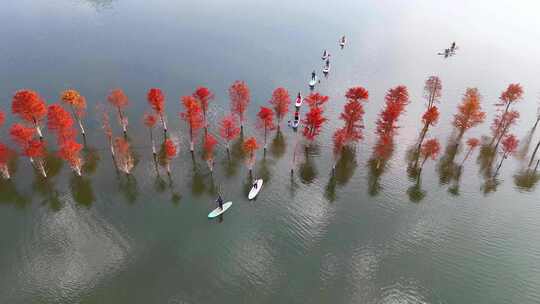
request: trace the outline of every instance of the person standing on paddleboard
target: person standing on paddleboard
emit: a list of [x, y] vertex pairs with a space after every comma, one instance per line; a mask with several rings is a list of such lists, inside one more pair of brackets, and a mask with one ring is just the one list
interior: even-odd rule
[[218, 193], [218, 197], [216, 201], [218, 204], [218, 208], [219, 206], [220, 210], [223, 210], [223, 200], [220, 193], [219, 195]]

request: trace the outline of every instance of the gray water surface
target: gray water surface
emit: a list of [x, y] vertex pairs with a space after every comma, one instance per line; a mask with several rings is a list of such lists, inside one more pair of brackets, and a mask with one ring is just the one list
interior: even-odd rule
[[[427, 136], [438, 138], [445, 147], [452, 132], [451, 120], [466, 87], [479, 87], [488, 119], [464, 137], [488, 135], [498, 96], [509, 83], [520, 82], [526, 95], [516, 107], [522, 115], [512, 132], [525, 142], [536, 115], [540, 87], [537, 74], [540, 69], [540, 22], [537, 15], [540, 5], [530, 1], [293, 1], [51, 0], [7, 0], [0, 5], [0, 108], [9, 113], [11, 96], [19, 88], [33, 88], [53, 104], [62, 89], [76, 87], [88, 100], [86, 165], [82, 179], [75, 176], [67, 165], [53, 159], [48, 161], [50, 179], [44, 181], [34, 173], [27, 159], [19, 157], [12, 181], [0, 181], [0, 303], [524, 303], [540, 303], [540, 212], [536, 179], [521, 174], [529, 158], [505, 160], [495, 187], [486, 184], [477, 150], [467, 162], [458, 185], [438, 169], [439, 161], [426, 162], [419, 187], [408, 175], [406, 151], [414, 145], [421, 128], [424, 79], [438, 74], [443, 84], [440, 122]], [[230, 161], [222, 142], [216, 150], [216, 166], [212, 177], [202, 158], [199, 133], [194, 160], [190, 154], [186, 125], [178, 119], [180, 95], [188, 95], [201, 84], [216, 92], [209, 116], [214, 123], [229, 109], [227, 87], [238, 78], [247, 82], [252, 94], [245, 136], [263, 136], [256, 128], [255, 115], [277, 86], [306, 93], [310, 72], [322, 69], [321, 53], [326, 47], [332, 54], [332, 71], [316, 89], [331, 97], [326, 109], [329, 121], [306, 156], [301, 145], [294, 176], [289, 173], [297, 135], [283, 124], [280, 135], [271, 132], [268, 153], [258, 152], [254, 175], [265, 178], [265, 185], [255, 202], [246, 200], [250, 178], [236, 141]], [[138, 160], [130, 179], [115, 171], [95, 108], [115, 86], [123, 88], [130, 98], [128, 133]], [[157, 85], [167, 93], [166, 105], [171, 137], [180, 142], [180, 156], [174, 160], [170, 182], [162, 167], [158, 178], [153, 164], [149, 138], [140, 120], [147, 109], [146, 90]], [[407, 85], [412, 100], [400, 122], [393, 155], [379, 175], [369, 166], [375, 137], [375, 120], [383, 105], [385, 90], [400, 84]], [[365, 140], [344, 155], [333, 178], [331, 133], [343, 123], [338, 119], [347, 87], [363, 85], [371, 91], [365, 117]], [[234, 204], [221, 220], [209, 221], [206, 216], [213, 208], [218, 186]], [[456, 55], [446, 60], [436, 54], [454, 41], [460, 46]], [[350, 41], [342, 51], [336, 42], [344, 33]], [[10, 143], [6, 126], [0, 130], [2, 141]], [[527, 156], [540, 136], [533, 134]], [[122, 135], [114, 118], [115, 135]], [[51, 151], [55, 140], [48, 134]], [[15, 119], [8, 114], [8, 127]], [[215, 123], [209, 131], [217, 134]]]

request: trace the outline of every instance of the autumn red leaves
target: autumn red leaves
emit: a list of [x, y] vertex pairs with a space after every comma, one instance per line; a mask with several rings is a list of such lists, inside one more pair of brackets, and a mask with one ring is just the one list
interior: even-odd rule
[[[20, 154], [29, 158], [33, 166], [46, 178], [47, 173], [45, 161], [48, 146], [43, 137], [43, 125], [56, 138], [57, 154], [68, 163], [77, 175], [81, 175], [83, 160], [81, 153], [83, 145], [77, 142], [77, 128], [85, 141], [86, 135], [84, 120], [87, 106], [85, 98], [76, 90], [70, 89], [62, 92], [58, 102], [47, 106], [43, 98], [30, 89], [15, 92], [12, 102], [12, 112], [19, 119], [10, 128], [10, 136], [19, 148]], [[191, 94], [179, 98], [179, 120], [187, 126], [191, 153], [200, 145], [202, 158], [206, 161], [211, 172], [214, 168], [215, 149], [219, 141], [212, 131], [212, 123], [229, 153], [231, 142], [237, 138], [247, 126], [246, 114], [251, 100], [251, 91], [244, 81], [236, 81], [228, 89], [230, 112], [224, 114], [217, 120], [210, 116], [216, 114], [211, 111], [215, 93], [205, 87], [199, 87]], [[520, 115], [512, 106], [523, 98], [523, 90], [519, 84], [512, 84], [502, 92], [496, 105], [497, 113], [493, 120], [489, 140], [467, 138], [464, 156], [459, 163], [459, 168], [463, 167], [469, 157], [477, 147], [488, 147], [493, 151], [491, 162], [501, 156], [493, 176], [497, 175], [505, 159], [516, 152], [519, 141], [511, 132]], [[392, 155], [394, 148], [394, 138], [398, 130], [398, 122], [410, 101], [409, 92], [405, 86], [397, 86], [388, 90], [375, 124], [376, 139], [370, 161], [376, 170], [380, 169]], [[347, 89], [344, 95], [345, 102], [339, 117], [341, 124], [332, 134], [334, 164], [338, 162], [345, 147], [355, 147], [364, 137], [364, 115], [369, 96], [368, 89], [358, 86]], [[413, 152], [414, 157], [410, 165], [420, 172], [426, 162], [436, 159], [443, 150], [438, 140], [430, 136], [432, 128], [436, 127], [440, 117], [439, 106], [443, 84], [437, 76], [426, 79], [424, 91], [426, 107], [420, 118], [421, 127]], [[266, 105], [260, 107], [257, 112], [255, 128], [260, 132], [261, 144], [256, 136], [242, 137], [241, 146], [249, 171], [254, 167], [257, 149], [262, 148], [266, 151], [270, 133], [279, 128], [288, 113], [291, 101], [289, 93], [285, 88], [279, 87], [273, 91]], [[108, 111], [101, 106], [99, 113], [103, 131], [108, 140], [115, 164], [120, 171], [130, 174], [136, 163], [128, 136], [128, 120], [126, 109], [131, 101], [122, 89], [114, 89], [106, 97], [125, 136], [115, 137], [110, 126]], [[171, 161], [178, 155], [180, 139], [167, 133], [166, 96], [160, 88], [150, 88], [146, 95], [149, 109], [141, 118], [149, 132], [153, 156], [157, 157], [155, 129], [159, 126], [163, 131], [160, 151], [169, 174]], [[452, 120], [455, 131], [453, 148], [456, 152], [467, 131], [483, 122], [486, 118], [481, 106], [481, 96], [477, 89], [470, 88], [465, 91]], [[302, 119], [298, 138], [304, 139], [306, 149], [318, 138], [328, 120], [326, 109], [329, 103], [329, 97], [315, 92], [305, 97], [306, 109]], [[0, 144], [0, 171], [5, 178], [10, 176], [7, 164], [14, 153], [4, 144]], [[4, 122], [5, 116], [0, 113], [0, 123]]]

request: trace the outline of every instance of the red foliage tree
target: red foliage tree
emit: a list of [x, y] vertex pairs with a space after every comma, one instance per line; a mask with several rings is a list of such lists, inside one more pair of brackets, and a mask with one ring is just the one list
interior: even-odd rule
[[497, 139], [495, 144], [494, 149], [496, 151], [500, 142], [502, 138], [506, 136], [512, 126], [517, 123], [520, 115], [518, 111], [512, 110], [505, 112], [501, 112], [495, 117], [491, 127], [491, 130], [493, 134], [493, 139]]
[[134, 166], [134, 159], [131, 152], [129, 143], [126, 139], [121, 137], [117, 137], [114, 141], [115, 154], [116, 156], [115, 158], [117, 163], [117, 167], [126, 174], [129, 175]]
[[291, 102], [290, 96], [287, 90], [282, 87], [278, 87], [273, 91], [272, 96], [269, 102], [273, 107], [275, 112], [277, 123], [278, 130], [281, 122], [289, 110], [289, 106]]
[[206, 161], [211, 172], [213, 172], [214, 152], [215, 147], [217, 143], [218, 143], [216, 139], [212, 134], [208, 133], [206, 133], [204, 139], [203, 148], [204, 152], [204, 156], [203, 157]]
[[363, 123], [363, 116], [365, 112], [362, 103], [367, 101], [369, 97], [369, 91], [359, 85], [358, 87], [353, 87], [348, 89], [345, 95], [347, 102], [344, 107], [343, 111], [340, 115], [340, 117], [345, 123], [343, 130], [345, 137], [345, 144], [353, 142], [357, 142], [363, 138], [362, 129], [364, 128]]
[[23, 155], [27, 156], [40, 172], [45, 179], [47, 176], [46, 172], [45, 167], [44, 157], [46, 156], [45, 142], [42, 140], [31, 139], [24, 148]]
[[208, 124], [207, 121], [207, 117], [209, 102], [214, 98], [214, 94], [207, 88], [203, 86], [197, 88], [193, 94], [193, 97], [198, 101], [200, 105], [202, 110], [204, 123], [204, 127], [207, 133], [207, 128]]
[[517, 150], [519, 144], [519, 140], [512, 134], [508, 134], [502, 141], [502, 157], [500, 162], [494, 174], [494, 177], [497, 176], [500, 169], [502, 165], [504, 160], [515, 153]]
[[13, 155], [13, 152], [5, 145], [1, 143], [0, 144], [0, 172], [5, 179], [10, 179], [10, 174], [8, 164], [10, 160]]
[[114, 106], [117, 110], [118, 116], [119, 121], [123, 131], [124, 135], [127, 135], [128, 117], [124, 114], [123, 109], [129, 104], [129, 100], [127, 96], [122, 89], [117, 88], [112, 90], [107, 98], [110, 104]]
[[460, 165], [461, 168], [463, 165], [475, 148], [479, 146], [480, 142], [480, 140], [476, 138], [469, 138], [466, 143], [468, 147], [468, 149], [466, 154]]
[[440, 79], [436, 76], [431, 76], [426, 80], [424, 88], [424, 95], [427, 100], [428, 100], [427, 109], [431, 108], [434, 104], [440, 100], [442, 89], [442, 83]]
[[47, 120], [47, 126], [49, 130], [57, 136], [57, 140], [60, 145], [65, 142], [71, 139], [75, 135], [72, 129], [73, 125], [73, 121], [69, 113], [63, 108], [57, 104], [53, 104], [48, 107]]
[[249, 156], [247, 160], [247, 163], [250, 174], [251, 174], [255, 160], [255, 152], [259, 147], [255, 138], [253, 137], [249, 137], [243, 144], [243, 151]]
[[262, 129], [264, 132], [264, 148], [266, 151], [267, 147], [267, 133], [269, 130], [273, 130], [275, 127], [273, 120], [274, 112], [269, 108], [265, 107], [261, 107], [260, 110], [257, 115], [259, 120], [258, 123], [258, 128]]
[[429, 139], [422, 145], [421, 152], [420, 150], [423, 159], [421, 167], [422, 168], [425, 162], [429, 159], [435, 160], [440, 152], [440, 145], [437, 139]]
[[86, 109], [86, 99], [82, 96], [81, 96], [79, 92], [73, 89], [69, 89], [61, 92], [61, 100], [65, 103], [69, 104], [70, 108], [71, 108], [72, 114], [75, 118], [79, 126], [82, 135], [85, 136], [85, 129], [82, 122], [82, 117], [84, 116]]
[[34, 128], [26, 127], [20, 124], [16, 123], [11, 126], [10, 130], [10, 134], [13, 141], [18, 144], [21, 148], [24, 148], [32, 139], [36, 131]]
[[491, 128], [493, 135], [490, 145], [491, 146], [496, 142], [494, 150], [496, 151], [499, 144], [503, 137], [505, 137], [508, 131], [510, 126], [515, 123], [515, 120], [519, 117], [519, 113], [516, 111], [510, 111], [510, 106], [522, 99], [523, 94], [523, 90], [520, 84], [510, 84], [505, 91], [502, 92], [499, 98], [499, 102], [495, 104], [497, 105], [499, 114], [495, 118]]
[[82, 176], [81, 170], [82, 170], [83, 161], [80, 155], [80, 152], [83, 146], [72, 139], [69, 139], [62, 144], [59, 151], [59, 156], [63, 159], [68, 162], [77, 175]]
[[180, 113], [180, 117], [185, 121], [186, 121], [189, 127], [190, 141], [190, 151], [193, 152], [194, 150], [194, 136], [198, 130], [203, 126], [203, 120], [201, 108], [194, 97], [190, 96], [184, 96], [181, 98], [185, 111]]
[[0, 113], [0, 127], [3, 126], [3, 125], [5, 121], [5, 115], [1, 110]]
[[390, 89], [385, 96], [385, 105], [383, 109], [380, 113], [376, 125], [376, 134], [378, 135], [378, 139], [375, 145], [374, 152], [374, 157], [376, 161], [376, 169], [380, 167], [381, 162], [387, 160], [392, 154], [394, 145], [393, 138], [396, 132], [398, 119], [405, 110], [405, 106], [409, 103], [409, 98], [407, 88], [404, 86], [397, 86], [397, 87]]
[[456, 141], [458, 145], [461, 139], [466, 131], [471, 128], [483, 122], [485, 118], [485, 112], [482, 111], [480, 100], [481, 100], [480, 94], [476, 88], [468, 88], [465, 93], [461, 103], [458, 106], [458, 113], [454, 117], [453, 125], [458, 131], [458, 135]]
[[426, 110], [422, 117], [423, 128], [422, 129], [420, 134], [416, 152], [417, 156], [416, 158], [415, 167], [417, 166], [421, 148], [425, 137], [428, 131], [430, 126], [434, 126], [438, 121], [439, 117], [439, 112], [437, 107], [433, 105]]
[[12, 113], [18, 115], [20, 119], [29, 123], [36, 129], [36, 130], [41, 140], [43, 137], [40, 126], [40, 121], [45, 117], [47, 113], [47, 109], [44, 101], [36, 92], [29, 90], [22, 90], [16, 92], [12, 100]]
[[315, 107], [320, 108], [327, 102], [328, 102], [329, 98], [328, 96], [320, 94], [321, 93], [312, 93], [305, 98], [305, 99], [311, 109]]
[[304, 123], [303, 135], [307, 140], [312, 141], [318, 136], [321, 130], [322, 126], [327, 120], [323, 115], [323, 109], [319, 107], [312, 107], [309, 112], [306, 113], [305, 119], [302, 120], [303, 125]]
[[164, 118], [165, 104], [165, 95], [160, 88], [150, 88], [147, 94], [147, 100], [151, 107], [160, 118], [160, 120], [165, 134], [167, 132], [167, 128], [166, 119]]
[[239, 116], [240, 122], [241, 132], [243, 129], [243, 124], [245, 120], [244, 114], [250, 102], [250, 92], [249, 88], [245, 82], [241, 81], [236, 81], [229, 87], [229, 93], [231, 104], [231, 112]]
[[220, 123], [220, 134], [222, 138], [226, 141], [226, 145], [227, 151], [229, 154], [230, 141], [237, 137], [240, 133], [240, 129], [237, 125], [236, 118], [232, 115], [228, 115], [224, 117], [223, 117]]
[[115, 152], [113, 140], [113, 136], [112, 129], [110, 125], [109, 114], [107, 110], [102, 104], [98, 104], [96, 107], [97, 112], [101, 115], [100, 116], [101, 127], [103, 131], [107, 138], [112, 156], [115, 157]]
[[339, 128], [333, 135], [333, 149], [334, 159], [333, 170], [335, 170], [336, 163], [340, 156], [345, 145], [347, 140], [347, 136], [345, 128]]
[[369, 97], [369, 93], [368, 90], [360, 86], [356, 86], [358, 87], [352, 87], [348, 89], [345, 95], [345, 96], [349, 101], [351, 100], [360, 102], [367, 101]]
[[143, 117], [143, 121], [145, 125], [149, 130], [152, 148], [152, 152], [154, 156], [154, 158], [157, 154], [155, 146], [155, 143], [153, 135], [153, 129], [157, 121], [157, 120], [156, 116], [151, 114], [145, 113]]
[[174, 157], [175, 158], [177, 155], [177, 148], [175, 144], [172, 140], [167, 138], [164, 142], [163, 144], [166, 163], [166, 169], [168, 174], [170, 174], [170, 163]]

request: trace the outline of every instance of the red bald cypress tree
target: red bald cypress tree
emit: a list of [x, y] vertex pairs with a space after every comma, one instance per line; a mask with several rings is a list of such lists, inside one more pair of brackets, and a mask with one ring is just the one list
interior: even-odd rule
[[69, 105], [72, 112], [73, 117], [75, 117], [81, 131], [81, 135], [85, 138], [85, 130], [84, 126], [82, 122], [82, 118], [84, 117], [86, 109], [86, 99], [76, 90], [72, 89], [68, 89], [61, 93], [61, 100], [65, 103]]
[[67, 162], [77, 175], [81, 176], [82, 174], [81, 169], [82, 171], [83, 160], [80, 155], [81, 149], [82, 149], [82, 145], [78, 143], [73, 139], [69, 139], [62, 144], [59, 151], [59, 156]]
[[166, 168], [168, 174], [170, 175], [171, 170], [170, 169], [170, 163], [177, 155], [177, 147], [174, 142], [170, 139], [167, 138], [164, 142], [163, 144], [165, 156]]
[[252, 174], [252, 170], [255, 163], [255, 153], [256, 151], [259, 147], [255, 138], [256, 137], [249, 137], [243, 144], [243, 150], [248, 156], [247, 163], [246, 161], [249, 171], [250, 175]]
[[240, 133], [240, 129], [237, 124], [235, 117], [232, 115], [228, 115], [224, 117], [223, 117], [220, 123], [219, 132], [220, 130], [220, 135], [226, 142], [226, 147], [228, 154], [230, 151], [230, 141], [236, 138]]
[[165, 135], [167, 132], [167, 128], [166, 119], [164, 115], [165, 107], [165, 95], [160, 88], [150, 88], [147, 94], [147, 100], [149, 104], [154, 111], [159, 117], [161, 122], [164, 133]]
[[494, 177], [496, 177], [502, 165], [504, 160], [515, 153], [517, 150], [519, 144], [519, 140], [512, 134], [508, 134], [502, 141], [502, 149], [501, 153], [502, 155], [501, 160], [494, 174]]
[[190, 137], [190, 151], [193, 152], [194, 150], [194, 141], [195, 135], [199, 129], [203, 126], [203, 122], [202, 111], [200, 106], [197, 102], [195, 98], [191, 96], [184, 96], [181, 98], [184, 108], [184, 112], [180, 113], [180, 117], [188, 124]]
[[130, 175], [135, 163], [131, 150], [129, 142], [124, 138], [118, 137], [114, 139], [114, 144], [117, 166], [118, 168], [127, 175]]
[[278, 130], [279, 130], [281, 122], [289, 110], [289, 106], [291, 102], [290, 96], [287, 90], [282, 87], [278, 87], [273, 91], [272, 96], [269, 102], [273, 107], [276, 118], [276, 122]]
[[236, 81], [229, 87], [229, 94], [231, 105], [231, 112], [238, 116], [240, 121], [241, 133], [243, 130], [245, 119], [245, 111], [246, 111], [251, 99], [250, 92], [249, 88], [245, 82], [241, 81]]
[[473, 127], [474, 127], [483, 122], [485, 118], [485, 112], [482, 111], [481, 104], [481, 96], [476, 88], [468, 88], [463, 96], [462, 101], [458, 106], [458, 111], [456, 115], [455, 113], [453, 124], [456, 129], [457, 129], [458, 133], [456, 140], [456, 145], [458, 145], [466, 131]]
[[268, 149], [267, 148], [267, 135], [268, 131], [275, 129], [274, 120], [273, 121], [274, 113], [271, 108], [264, 107], [260, 107], [260, 110], [257, 115], [258, 117], [258, 128], [263, 130], [264, 134], [264, 150]]
[[155, 158], [157, 154], [155, 146], [155, 142], [153, 134], [153, 129], [157, 121], [157, 120], [156, 116], [151, 114], [145, 113], [143, 117], [143, 121], [145, 125], [149, 130], [152, 148], [152, 152], [154, 157]]
[[16, 92], [12, 99], [12, 113], [18, 116], [22, 120], [30, 124], [35, 128], [38, 135], [42, 141], [43, 137], [40, 125], [41, 120], [46, 116], [47, 112], [45, 101], [36, 92], [29, 90], [21, 90]]
[[209, 102], [214, 99], [214, 94], [207, 88], [203, 86], [197, 88], [193, 94], [193, 96], [198, 102], [201, 108], [203, 116], [203, 124], [205, 129], [205, 133], [207, 133], [208, 124], [207, 117], [209, 106]]
[[207, 162], [210, 172], [213, 172], [214, 156], [214, 150], [217, 143], [218, 143], [215, 137], [210, 133], [206, 133], [204, 139], [203, 147], [204, 153], [203, 157], [206, 162]]
[[107, 98], [109, 102], [112, 106], [116, 108], [118, 115], [118, 119], [123, 131], [125, 137], [127, 135], [128, 119], [123, 110], [129, 105], [129, 100], [127, 96], [122, 89], [117, 88], [112, 90]]

